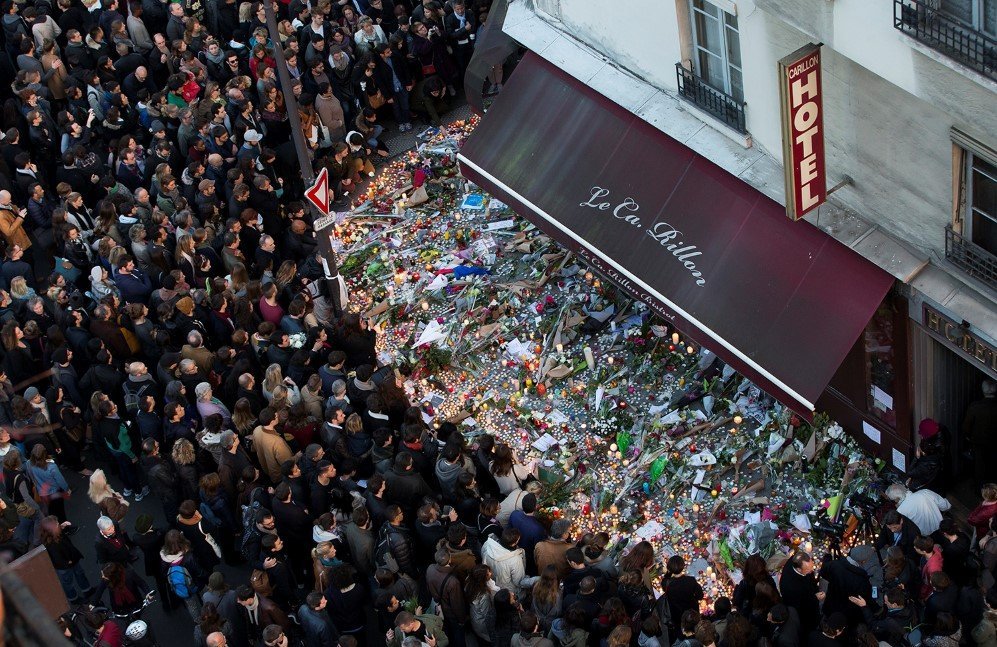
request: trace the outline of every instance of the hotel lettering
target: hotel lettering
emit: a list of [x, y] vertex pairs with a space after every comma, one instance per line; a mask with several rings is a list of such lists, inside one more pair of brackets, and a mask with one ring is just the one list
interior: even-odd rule
[[820, 45], [807, 45], [779, 62], [787, 214], [792, 220], [797, 220], [826, 200], [826, 179], [822, 109], [821, 68]]

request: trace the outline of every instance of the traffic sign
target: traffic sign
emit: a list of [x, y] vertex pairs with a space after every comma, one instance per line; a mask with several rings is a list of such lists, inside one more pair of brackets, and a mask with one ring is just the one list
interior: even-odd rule
[[322, 168], [313, 184], [305, 193], [305, 197], [320, 211], [325, 215], [329, 215], [329, 210], [330, 194], [327, 168]]

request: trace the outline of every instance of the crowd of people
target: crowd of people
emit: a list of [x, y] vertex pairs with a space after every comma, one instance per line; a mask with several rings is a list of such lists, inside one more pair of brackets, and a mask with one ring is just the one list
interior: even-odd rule
[[[381, 121], [407, 132], [417, 120], [435, 124], [458, 88], [489, 6], [481, 0], [299, 0], [277, 3], [279, 43], [270, 38], [260, 2], [121, 0], [4, 1], [1, 21], [14, 94], [4, 103], [0, 164], [0, 461], [0, 549], [10, 558], [44, 544], [70, 603], [130, 617], [142, 610], [153, 589], [176, 620], [189, 623], [195, 646], [364, 646], [375, 636], [392, 647], [647, 647], [911, 645], [918, 634], [929, 647], [997, 646], [992, 576], [997, 564], [997, 485], [987, 485], [966, 529], [944, 514], [945, 500], [931, 492], [930, 460], [914, 466], [918, 480], [888, 491], [897, 508], [886, 513], [878, 542], [823, 562], [818, 578], [812, 556], [794, 551], [776, 583], [765, 560], [752, 555], [731, 595], [710, 601], [677, 554], [662, 564], [648, 541], [611, 543], [607, 532], [573, 535], [571, 521], [538, 516], [543, 489], [533, 465], [522, 465], [511, 447], [485, 433], [471, 444], [453, 423], [435, 424], [407, 394], [399, 370], [378, 360], [375, 331], [348, 309], [333, 260], [320, 253], [297, 175], [281, 165], [292, 145], [277, 59], [285, 62], [312, 163], [329, 169], [337, 196], [349, 196], [389, 151]], [[104, 647], [123, 645], [122, 622], [89, 612], [82, 623], [64, 621], [65, 633], [79, 642], [90, 631]], [[69, 523], [67, 469], [90, 479], [87, 496], [101, 511], [92, 524]], [[148, 495], [162, 508], [162, 517], [128, 511]], [[95, 564], [86, 560], [76, 544], [94, 541]], [[245, 575], [230, 582], [217, 567], [224, 562]], [[485, 90], [501, 90], [501, 68], [494, 69]]]

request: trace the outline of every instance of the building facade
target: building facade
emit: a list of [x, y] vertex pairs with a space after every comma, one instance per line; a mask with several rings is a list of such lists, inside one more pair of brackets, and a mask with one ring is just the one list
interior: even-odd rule
[[897, 280], [818, 403], [874, 451], [902, 469], [914, 450], [918, 420], [931, 417], [946, 425], [954, 435], [953, 466], [957, 468], [969, 449], [959, 433], [964, 408], [979, 395], [984, 378], [997, 378], [997, 4], [984, 0], [629, 0], [609, 4], [583, 0], [511, 0], [501, 29], [523, 46], [778, 202], [785, 203], [778, 61], [808, 43], [822, 43], [823, 125], [828, 187], [837, 186], [827, 203], [807, 214], [805, 219], [892, 275]]

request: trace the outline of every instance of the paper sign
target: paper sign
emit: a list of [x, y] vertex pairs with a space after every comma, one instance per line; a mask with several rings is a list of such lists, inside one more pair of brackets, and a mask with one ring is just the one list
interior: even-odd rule
[[877, 429], [868, 423], [863, 421], [862, 425], [864, 434], [877, 444], [881, 443], [881, 432]]
[[511, 219], [507, 219], [486, 224], [485, 231], [493, 231], [511, 228], [515, 226], [515, 221]]
[[895, 467], [902, 472], [906, 472], [906, 458], [904, 454], [894, 447], [892, 450], [892, 459], [894, 467]]
[[541, 452], [547, 451], [548, 449], [557, 444], [557, 440], [548, 433], [546, 433], [531, 444], [532, 446]]
[[874, 401], [882, 405], [884, 409], [889, 410], [893, 409], [893, 397], [878, 387], [874, 385], [872, 389]]
[[665, 531], [665, 527], [659, 522], [655, 520], [649, 520], [635, 532], [636, 537], [642, 540], [650, 541], [657, 536], [663, 535]]

